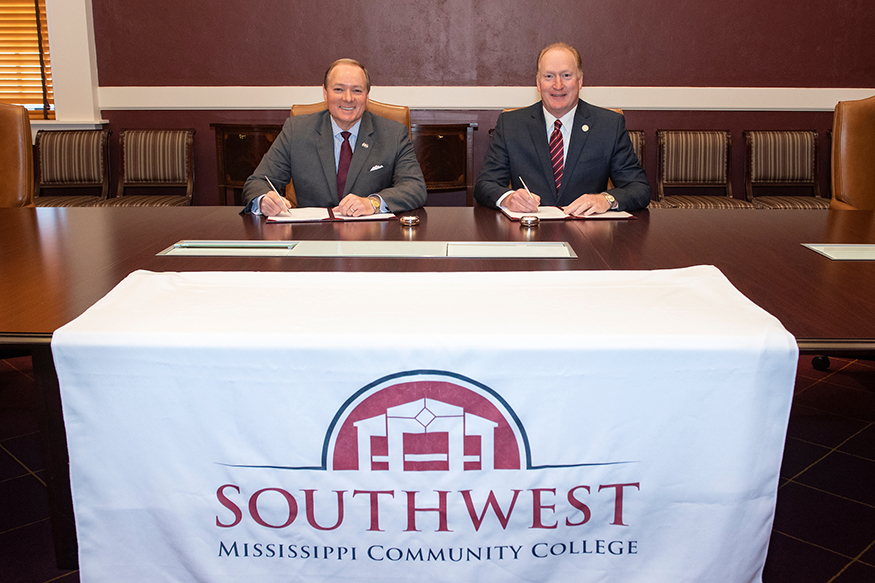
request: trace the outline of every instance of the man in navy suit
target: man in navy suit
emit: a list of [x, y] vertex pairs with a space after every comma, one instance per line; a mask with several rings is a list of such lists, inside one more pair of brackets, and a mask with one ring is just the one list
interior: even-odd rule
[[271, 216], [285, 211], [291, 203], [272, 189], [270, 182], [281, 192], [291, 180], [294, 185], [299, 207], [334, 207], [347, 216], [359, 216], [382, 212], [405, 211], [422, 206], [426, 199], [426, 186], [405, 125], [372, 114], [366, 110], [370, 85], [369, 74], [361, 64], [351, 59], [339, 59], [327, 69], [323, 82], [323, 94], [328, 110], [308, 115], [289, 117], [280, 134], [244, 186], [243, 195], [246, 212]]
[[[576, 49], [564, 43], [557, 43], [544, 48], [539, 55], [536, 82], [542, 101], [526, 108], [503, 113], [499, 116], [488, 151], [476, 183], [474, 195], [480, 205], [505, 208], [518, 212], [535, 212], [539, 205], [563, 206], [566, 214], [583, 216], [614, 210], [634, 210], [646, 207], [650, 201], [650, 187], [626, 131], [624, 115], [591, 105], [578, 98], [583, 82], [581, 57]], [[607, 190], [609, 177], [615, 187]]]

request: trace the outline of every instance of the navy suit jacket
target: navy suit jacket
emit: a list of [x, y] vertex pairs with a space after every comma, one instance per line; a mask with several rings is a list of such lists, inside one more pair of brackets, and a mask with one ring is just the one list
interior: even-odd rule
[[[646, 207], [650, 201], [650, 188], [626, 130], [624, 116], [609, 110], [593, 106], [580, 99], [574, 118], [568, 153], [565, 162], [561, 188], [558, 192], [555, 186], [546, 130], [546, 122], [541, 101], [526, 108], [502, 113], [498, 119], [487, 154], [476, 183], [474, 195], [480, 205], [495, 207], [499, 198], [507, 191], [522, 188], [521, 176], [531, 192], [541, 197], [541, 205], [566, 206], [583, 194], [609, 192], [617, 201], [619, 210], [634, 210]], [[614, 188], [607, 190], [608, 178], [614, 183]]]
[[[337, 205], [340, 199], [337, 192], [334, 141], [329, 111], [325, 110], [314, 114], [288, 117], [279, 136], [244, 185], [243, 198], [248, 211], [252, 201], [270, 190], [270, 186], [263, 177], [268, 176], [281, 194], [289, 182], [293, 182], [299, 207], [332, 207]], [[380, 194], [390, 211], [404, 211], [423, 206], [426, 200], [426, 187], [407, 129], [403, 124], [366, 112], [362, 117], [343, 195], [351, 193], [361, 196]]]

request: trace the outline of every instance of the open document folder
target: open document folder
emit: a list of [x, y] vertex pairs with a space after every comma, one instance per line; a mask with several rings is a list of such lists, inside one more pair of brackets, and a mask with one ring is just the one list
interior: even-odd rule
[[567, 215], [561, 207], [553, 206], [539, 206], [537, 213], [527, 212], [516, 212], [503, 208], [500, 209], [507, 217], [514, 221], [519, 221], [522, 216], [536, 216], [541, 220], [578, 220], [601, 219], [632, 219], [636, 217], [625, 211], [608, 211], [604, 213], [600, 213], [587, 216], [579, 216]]
[[345, 215], [331, 208], [312, 207], [308, 208], [291, 208], [284, 212], [277, 215], [268, 217], [266, 222], [310, 222], [333, 221], [388, 220], [392, 220], [398, 218], [392, 213], [378, 213], [354, 217]]

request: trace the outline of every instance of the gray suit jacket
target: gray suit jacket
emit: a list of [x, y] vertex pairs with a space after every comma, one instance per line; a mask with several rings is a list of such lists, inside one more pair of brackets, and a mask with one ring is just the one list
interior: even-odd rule
[[[540, 196], [542, 205], [566, 206], [583, 194], [609, 192], [617, 199], [619, 210], [634, 210], [646, 207], [650, 201], [650, 188], [626, 131], [624, 116], [612, 111], [590, 105], [580, 99], [575, 115], [569, 149], [565, 163], [561, 190], [556, 190], [549, 150], [545, 119], [541, 101], [526, 108], [503, 113], [499, 116], [488, 151], [476, 183], [474, 195], [480, 205], [495, 207], [499, 198], [510, 189], [515, 190], [523, 187], [520, 177], [525, 181], [531, 191]], [[615, 187], [607, 191], [607, 180], [611, 178]]]
[[[293, 181], [299, 207], [332, 207], [337, 205], [340, 199], [337, 192], [334, 144], [329, 112], [325, 110], [311, 115], [294, 116], [287, 119], [279, 136], [244, 185], [243, 198], [248, 211], [253, 200], [269, 191], [271, 187], [263, 177], [268, 176], [281, 194], [289, 181]], [[362, 118], [359, 132], [351, 161], [344, 196], [350, 192], [362, 197], [378, 193], [391, 211], [404, 211], [422, 206], [426, 200], [426, 186], [405, 125], [372, 114], [366, 111]]]

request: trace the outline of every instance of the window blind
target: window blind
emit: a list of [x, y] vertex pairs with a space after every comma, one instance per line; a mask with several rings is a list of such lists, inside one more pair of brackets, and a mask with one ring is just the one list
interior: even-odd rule
[[45, 4], [45, 0], [0, 0], [0, 102], [23, 105], [29, 110], [32, 119], [54, 119], [54, 106]]

